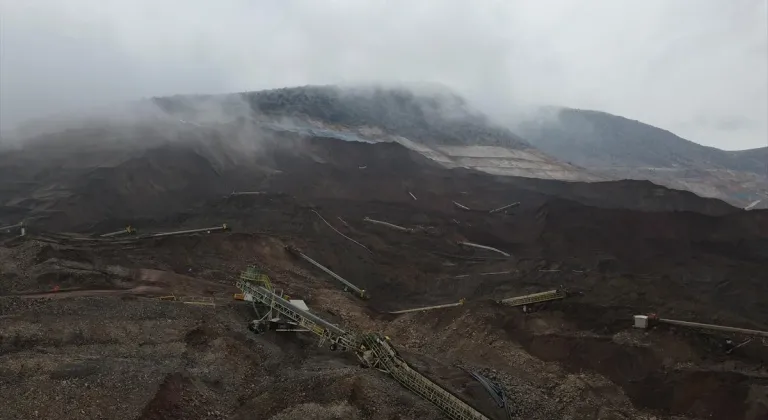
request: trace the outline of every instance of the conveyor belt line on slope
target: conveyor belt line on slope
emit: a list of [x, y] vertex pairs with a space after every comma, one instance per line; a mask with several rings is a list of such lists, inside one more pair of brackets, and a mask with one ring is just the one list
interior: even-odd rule
[[23, 223], [17, 223], [17, 224], [1, 227], [0, 226], [0, 231], [13, 229], [19, 227], [23, 226]]
[[374, 352], [381, 368], [389, 373], [395, 379], [404, 386], [437, 406], [452, 419], [459, 420], [489, 420], [484, 415], [439, 385], [415, 370], [397, 355], [390, 345], [372, 335], [368, 335], [363, 338], [364, 345]]
[[358, 351], [363, 343], [375, 356], [375, 360], [369, 360], [373, 366], [385, 371], [405, 387], [434, 404], [448, 415], [451, 419], [460, 420], [489, 420], [485, 416], [463, 401], [409, 366], [406, 362], [399, 357], [391, 346], [373, 334], [363, 336], [349, 333], [315, 315], [296, 307], [287, 300], [262, 286], [258, 286], [244, 279], [237, 282], [237, 286], [244, 292], [244, 300], [258, 302], [275, 309], [283, 316], [314, 333], [346, 347]]
[[475, 372], [467, 371], [470, 375], [482, 385], [486, 390], [499, 407], [504, 407], [503, 392], [500, 391], [496, 385], [483, 376]]
[[560, 289], [554, 290], [515, 297], [500, 300], [499, 303], [511, 306], [519, 306], [555, 300], [567, 298], [567, 291]]
[[298, 256], [321, 270], [334, 278], [343, 284], [347, 288], [353, 291], [362, 298], [366, 298], [366, 290], [361, 289], [332, 271], [308, 256], [299, 251], [295, 249], [289, 249], [290, 252], [294, 253]]
[[657, 322], [674, 325], [706, 329], [718, 331], [738, 333], [756, 336], [768, 337], [768, 331], [761, 331], [757, 330], [726, 326], [700, 323], [694, 322], [660, 318]]
[[743, 328], [686, 321], [660, 318], [653, 314], [651, 315], [634, 315], [635, 322], [634, 326], [637, 328], [647, 328], [656, 323], [667, 324], [708, 330], [725, 332], [742, 334], [754, 336], [768, 337], [768, 331], [763, 331]]
[[106, 238], [118, 236], [126, 234], [131, 234], [136, 233], [136, 228], [135, 230], [132, 226], [128, 226], [125, 228], [120, 230], [107, 233], [100, 235], [101, 238]]
[[507, 209], [514, 208], [520, 205], [520, 202], [517, 202], [510, 204], [494, 209], [489, 211], [490, 214], [496, 213]]
[[391, 314], [403, 314], [407, 313], [425, 311], [429, 310], [447, 308], [460, 306], [464, 304], [466, 300], [462, 299], [458, 302], [438, 305], [435, 305], [423, 307], [407, 309], [388, 312]]
[[224, 231], [230, 229], [226, 223], [222, 225], [214, 227], [195, 229], [186, 230], [170, 232], [166, 232], [147, 235], [146, 238], [155, 238], [171, 236], [194, 233], [205, 232]]

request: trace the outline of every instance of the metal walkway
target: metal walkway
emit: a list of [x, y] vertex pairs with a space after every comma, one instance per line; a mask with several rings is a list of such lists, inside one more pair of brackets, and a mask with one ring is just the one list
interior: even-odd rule
[[225, 231], [229, 230], [229, 226], [225, 223], [220, 226], [211, 227], [207, 228], [191, 229], [187, 230], [177, 231], [158, 233], [142, 236], [142, 238], [156, 238], [172, 236], [188, 234], [197, 233], [209, 233], [217, 231]]
[[352, 291], [362, 299], [366, 299], [370, 296], [367, 295], [365, 290], [358, 287], [313, 259], [304, 254], [297, 248], [293, 246], [286, 246], [285, 250], [291, 254], [308, 262], [332, 277], [344, 285], [344, 291]]
[[134, 234], [138, 231], [130, 225], [125, 228], [120, 230], [107, 233], [101, 235], [98, 237], [104, 238], [117, 237], [115, 236], [128, 235]]
[[751, 329], [727, 326], [686, 321], [671, 319], [660, 318], [655, 314], [651, 314], [647, 315], [634, 315], [634, 327], [639, 328], [646, 329], [658, 323], [716, 331], [730, 333], [742, 334], [751, 336], [768, 337], [768, 331], [764, 331]]
[[25, 236], [26, 234], [26, 226], [24, 221], [21, 222], [13, 225], [12, 225], [0, 227], [0, 233], [9, 233], [14, 229], [18, 228], [19, 230], [19, 236]]
[[461, 306], [465, 303], [465, 299], [462, 299], [457, 302], [453, 303], [444, 304], [428, 306], [416, 308], [407, 309], [388, 312], [391, 314], [402, 314], [415, 312], [419, 312], [438, 309]]
[[[299, 308], [269, 288], [246, 279], [242, 278], [237, 282], [237, 286], [244, 293], [243, 300], [254, 303], [257, 314], [262, 314], [260, 321], [269, 321], [276, 318], [278, 314], [313, 333], [321, 337], [321, 345], [325, 340], [329, 341], [334, 349], [338, 347], [355, 349], [358, 345], [356, 337], [335, 325], [320, 318], [309, 312]], [[260, 304], [261, 308], [255, 306]]]
[[487, 417], [457, 397], [415, 370], [402, 359], [388, 342], [375, 334], [368, 334], [363, 337], [363, 347], [372, 353], [366, 357], [365, 350], [362, 358], [372, 366], [388, 373], [403, 386], [440, 408], [449, 418], [457, 420], [489, 420]]
[[376, 368], [387, 373], [408, 389], [437, 406], [452, 420], [489, 420], [487, 417], [439, 385], [418, 372], [400, 357], [388, 341], [377, 334], [359, 334], [347, 331], [317, 316], [294, 305], [279, 292], [275, 291], [267, 276], [254, 267], [249, 267], [240, 277], [236, 285], [243, 293], [243, 300], [253, 302], [255, 311], [260, 318], [252, 322], [259, 323], [276, 319], [278, 314], [293, 323], [321, 337], [320, 345], [327, 340], [331, 343], [331, 349], [352, 350], [366, 366]]
[[566, 291], [562, 289], [557, 289], [548, 291], [521, 296], [508, 298], [497, 301], [502, 304], [515, 307], [516, 306], [528, 305], [538, 303], [566, 298], [568, 295]]

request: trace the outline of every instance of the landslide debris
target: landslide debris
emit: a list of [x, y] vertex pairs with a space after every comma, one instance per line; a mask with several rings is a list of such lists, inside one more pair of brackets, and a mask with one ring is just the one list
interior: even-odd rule
[[[441, 413], [379, 371], [361, 369], [353, 356], [331, 352], [307, 334], [275, 333], [256, 336], [247, 330], [251, 307], [231, 299], [235, 278], [248, 264], [260, 265], [289, 296], [304, 300], [318, 315], [355, 330], [385, 332], [417, 368], [500, 419], [462, 368], [478, 371], [504, 385], [520, 419], [763, 419], [766, 414], [766, 345], [758, 339], [729, 354], [720, 345], [727, 336], [679, 329], [633, 330], [631, 315], [656, 311], [667, 317], [762, 329], [768, 329], [767, 286], [762, 279], [767, 266], [768, 216], [762, 211], [742, 212], [727, 205], [643, 183], [564, 184], [502, 179], [465, 170], [446, 170], [395, 144], [352, 144], [330, 139], [282, 137], [253, 157], [237, 156], [236, 164], [215, 165], [218, 148], [204, 142], [196, 155], [164, 148], [154, 161], [151, 149], [136, 159], [153, 165], [130, 164], [115, 172], [106, 167], [103, 188], [91, 192], [84, 174], [61, 179], [78, 196], [40, 200], [24, 211], [37, 212], [25, 238], [3, 237], [0, 247], [0, 390], [5, 418], [172, 418], [205, 419], [285, 418], [438, 419]], [[561, 287], [582, 293], [529, 314], [491, 302], [495, 299]], [[211, 226], [228, 222], [233, 232], [158, 238], [97, 239], [86, 234], [109, 232], [131, 224], [142, 233]], [[290, 244], [371, 293], [369, 302], [342, 291], [336, 282], [284, 252]], [[237, 189], [264, 193], [231, 196], [232, 184], [177, 178], [199, 166], [240, 182]], [[463, 298], [469, 302], [461, 307], [394, 317], [387, 311], [456, 301]], [[461, 240], [497, 247], [512, 255], [509, 259], [456, 246]], [[167, 294], [210, 298], [211, 306], [156, 299]], [[363, 222], [366, 216], [415, 229], [409, 234]], [[32, 189], [17, 185], [2, 197], [32, 195], [45, 189], [41, 183]], [[369, 253], [329, 228], [312, 210], [318, 213], [341, 232], [367, 246]], [[488, 210], [518, 201], [522, 204], [508, 213], [488, 214]], [[140, 188], [124, 191], [119, 188], [132, 175]], [[7, 221], [18, 213], [3, 209], [0, 220]], [[451, 202], [457, 201], [476, 211], [460, 210]]]

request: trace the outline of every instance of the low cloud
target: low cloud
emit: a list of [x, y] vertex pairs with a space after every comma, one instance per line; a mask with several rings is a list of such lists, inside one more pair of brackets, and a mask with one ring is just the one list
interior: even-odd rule
[[[765, 146], [768, 134], [768, 3], [764, 0], [650, 0], [642, 2], [619, 2], [612, 0], [564, 0], [477, 2], [451, 0], [429, 1], [254, 1], [236, 0], [214, 3], [202, 0], [131, 1], [73, 0], [0, 0], [0, 131], [31, 118], [164, 95], [222, 93], [312, 84], [340, 84], [429, 82], [450, 87], [502, 121], [542, 104], [601, 110], [656, 125], [694, 141], [729, 149]], [[729, 128], [716, 124], [690, 125], [697, 116], [706, 116], [708, 121], [749, 120], [753, 125]]]

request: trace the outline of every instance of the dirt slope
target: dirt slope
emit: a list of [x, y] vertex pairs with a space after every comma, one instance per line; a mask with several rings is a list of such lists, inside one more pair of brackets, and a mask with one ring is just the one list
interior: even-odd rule
[[[15, 174], [0, 178], [0, 224], [14, 224], [24, 217], [30, 225], [50, 230], [85, 231], [96, 229], [108, 220], [153, 219], [184, 210], [205, 200], [221, 197], [234, 191], [266, 190], [308, 197], [368, 197], [372, 183], [381, 189], [382, 201], [404, 202], [411, 199], [407, 192], [417, 193], [436, 208], [444, 208], [478, 185], [493, 197], [478, 206], [505, 205], [504, 198], [520, 194], [528, 205], [539, 206], [551, 196], [567, 198], [592, 206], [649, 210], [689, 210], [712, 214], [722, 214], [737, 211], [722, 201], [700, 198], [690, 193], [663, 188], [646, 182], [591, 183], [563, 182], [487, 175], [464, 169], [449, 170], [417, 153], [395, 143], [370, 144], [274, 133], [251, 138], [251, 143], [228, 142], [224, 139], [254, 128], [247, 123], [244, 127], [230, 126], [217, 130], [194, 127], [176, 128], [174, 140], [167, 140], [160, 134], [169, 127], [150, 127], [144, 145], [124, 146], [131, 135], [120, 141], [81, 141], [88, 158], [80, 162], [78, 148], [55, 147], [62, 138], [40, 139], [17, 150], [0, 153], [0, 170]], [[78, 132], [88, 137], [92, 132]]]
[[[360, 369], [352, 356], [330, 352], [305, 334], [253, 336], [246, 328], [251, 309], [230, 299], [237, 274], [249, 264], [258, 264], [291, 296], [305, 300], [314, 312], [349, 329], [380, 331], [390, 336], [414, 366], [496, 418], [503, 418], [460, 367], [482, 372], [505, 386], [520, 419], [763, 419], [768, 413], [768, 349], [757, 339], [726, 355], [721, 346], [726, 336], [679, 329], [633, 330], [630, 316], [655, 310], [666, 317], [768, 330], [768, 287], [762, 279], [768, 264], [768, 213], [737, 211], [724, 203], [641, 183], [583, 185], [497, 178], [464, 170], [446, 170], [395, 144], [366, 145], [319, 139], [282, 138], [278, 146], [266, 148], [246, 166], [251, 172], [224, 171], [244, 189], [266, 191], [260, 195], [228, 196], [232, 188], [198, 178], [189, 184], [183, 168], [227, 168], [210, 164], [217, 155], [202, 146], [200, 164], [186, 164], [183, 153], [152, 161], [150, 150], [138, 161], [153, 163], [108, 171], [106, 188], [93, 192], [74, 180], [68, 188], [82, 192], [75, 205], [55, 218], [38, 220], [24, 239], [3, 236], [0, 254], [0, 394], [6, 402], [4, 418], [49, 418], [80, 418], [286, 419], [291, 418], [438, 419], [441, 413], [379, 372]], [[150, 239], [104, 240], [51, 232], [57, 230], [111, 231], [130, 223], [142, 233], [217, 225], [227, 221], [233, 232]], [[580, 294], [529, 314], [493, 303], [494, 299], [550, 289], [562, 285]], [[285, 245], [293, 245], [372, 294], [365, 302], [341, 290], [337, 282], [285, 253]], [[390, 310], [457, 301], [464, 297], [469, 303], [457, 308], [398, 316], [387, 314]], [[513, 257], [458, 247], [461, 240], [502, 248]], [[167, 294], [205, 298], [216, 306], [157, 300]], [[364, 222], [365, 216], [415, 229], [409, 234]], [[487, 210], [518, 200], [522, 204], [508, 213], [487, 214]], [[136, 177], [136, 190], [119, 190], [129, 177]], [[356, 245], [335, 232], [326, 222], [369, 249]], [[454, 200], [477, 211], [457, 209]], [[152, 183], [169, 187], [161, 195]]]

